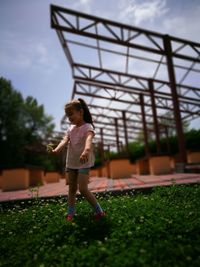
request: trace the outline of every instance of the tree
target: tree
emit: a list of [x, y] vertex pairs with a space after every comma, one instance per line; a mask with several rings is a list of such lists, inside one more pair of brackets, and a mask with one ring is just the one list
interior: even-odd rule
[[[176, 134], [176, 128], [175, 124], [174, 115], [172, 111], [168, 111], [162, 115], [162, 118], [159, 118], [158, 121], [160, 138], [166, 136], [166, 129], [167, 127], [168, 135], [169, 136], [175, 136]], [[155, 140], [155, 133], [153, 123], [150, 127], [150, 125], [148, 125], [148, 141], [150, 142], [154, 140]], [[138, 142], [141, 142], [139, 143], [144, 144], [144, 133], [142, 129], [141, 131], [139, 131], [135, 140]], [[182, 124], [184, 133], [187, 133], [189, 130], [189, 122], [185, 121], [182, 121]]]
[[23, 154], [19, 152], [22, 145], [24, 141], [22, 130], [23, 128], [22, 121], [20, 121], [21, 108], [20, 108], [23, 104], [23, 99], [20, 93], [13, 90], [10, 82], [0, 77], [0, 145], [1, 149], [0, 158], [1, 165], [6, 166], [10, 165], [8, 163], [15, 165], [24, 161]]
[[[172, 111], [167, 111], [167, 112], [163, 114], [163, 118], [160, 118], [159, 120], [159, 124], [162, 125], [168, 126], [168, 135], [171, 136], [177, 135], [176, 134], [176, 128], [175, 124], [174, 115]], [[189, 130], [189, 122], [186, 121], [182, 121], [182, 125], [184, 133], [188, 132]]]
[[45, 140], [53, 133], [54, 125], [52, 122], [52, 117], [45, 114], [43, 105], [38, 105], [37, 100], [30, 96], [24, 100], [20, 92], [17, 92], [13, 87], [10, 81], [9, 81], [0, 76], [0, 145], [1, 149], [0, 156], [0, 168], [21, 166], [25, 164], [31, 164], [35, 162], [42, 164], [41, 155], [35, 153], [39, 147], [40, 152], [44, 150], [44, 146]]

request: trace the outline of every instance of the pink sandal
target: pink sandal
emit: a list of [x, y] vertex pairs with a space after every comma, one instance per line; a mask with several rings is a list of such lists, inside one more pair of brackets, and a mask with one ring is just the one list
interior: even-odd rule
[[72, 221], [74, 216], [74, 214], [67, 214], [66, 219], [68, 221]]
[[103, 210], [103, 212], [101, 212], [94, 214], [94, 219], [96, 220], [100, 220], [101, 218], [106, 216], [106, 214]]

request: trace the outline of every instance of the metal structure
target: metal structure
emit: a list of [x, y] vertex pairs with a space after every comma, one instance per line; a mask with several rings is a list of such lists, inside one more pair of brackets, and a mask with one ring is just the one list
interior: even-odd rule
[[[88, 104], [97, 129], [97, 138], [104, 146], [116, 144], [117, 149], [120, 150], [121, 141], [128, 147], [128, 143], [134, 139], [138, 132], [143, 131], [146, 150], [146, 154], [149, 155], [148, 142], [150, 133], [154, 134], [157, 146], [157, 152], [160, 153], [160, 140], [161, 134], [165, 134], [167, 127], [174, 127], [178, 136], [178, 143], [180, 155], [180, 162], [186, 162], [186, 154], [183, 130], [183, 122], [187, 122], [200, 117], [200, 44], [190, 41], [142, 29], [60, 7], [51, 5], [51, 27], [55, 29], [67, 59], [71, 67], [74, 84], [72, 92], [72, 98], [83, 97]], [[173, 113], [173, 118], [169, 117], [169, 113]]]

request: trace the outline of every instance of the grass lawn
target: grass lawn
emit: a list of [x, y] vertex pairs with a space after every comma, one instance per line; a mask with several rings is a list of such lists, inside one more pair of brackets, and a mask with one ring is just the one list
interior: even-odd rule
[[64, 266], [68, 267], [75, 266], [111, 266], [115, 267], [134, 266], [158, 266], [162, 267], [183, 266], [200, 266], [200, 185], [174, 185], [170, 187], [162, 187], [154, 188], [152, 192], [147, 194], [135, 193], [118, 197], [109, 195], [103, 198], [97, 195], [100, 202], [107, 212], [106, 218], [96, 222], [91, 217], [91, 208], [85, 200], [78, 200], [77, 205], [77, 216], [73, 222], [66, 222], [65, 217], [67, 205], [64, 198], [44, 200], [40, 199], [23, 202], [10, 206], [1, 205], [0, 236], [0, 266], [29, 266], [47, 267], [54, 266]]

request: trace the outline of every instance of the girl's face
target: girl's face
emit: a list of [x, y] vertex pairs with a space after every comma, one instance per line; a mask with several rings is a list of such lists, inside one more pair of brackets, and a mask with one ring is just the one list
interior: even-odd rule
[[78, 110], [71, 108], [67, 110], [66, 114], [70, 122], [75, 125], [78, 126], [82, 125], [84, 121], [83, 118], [83, 110], [81, 109], [82, 110]]

